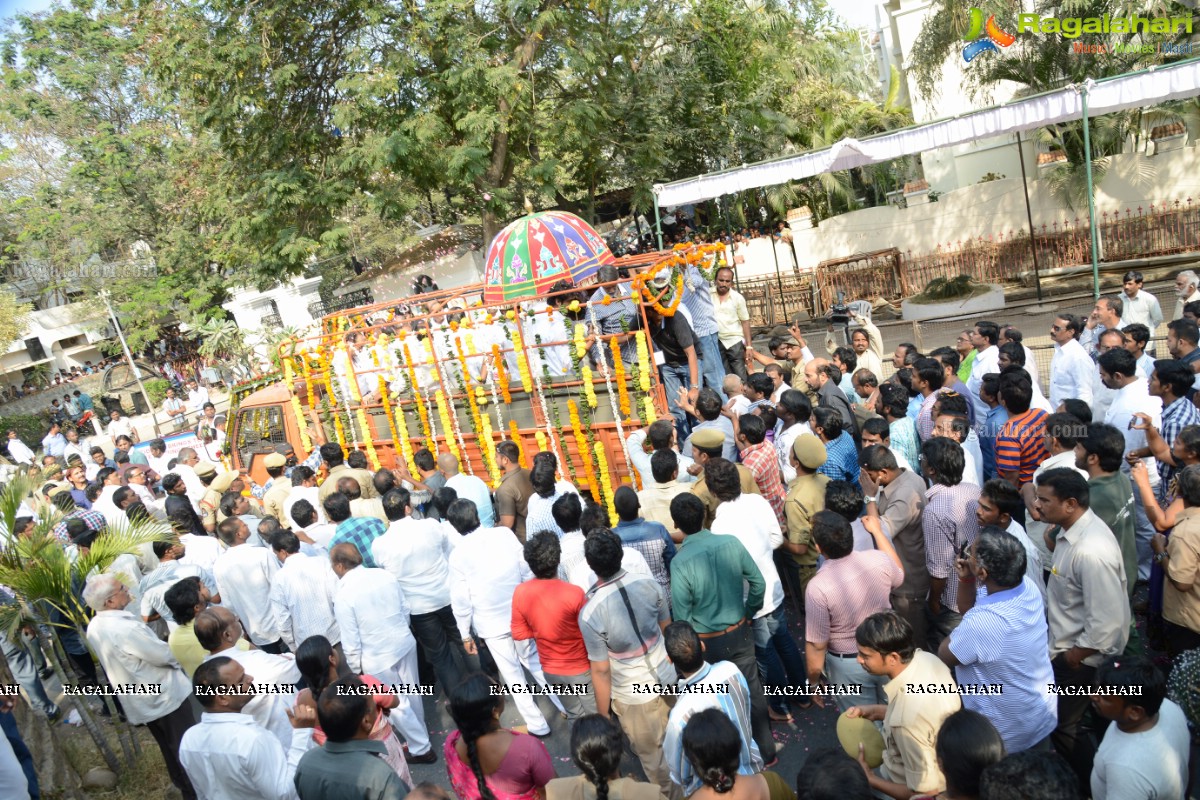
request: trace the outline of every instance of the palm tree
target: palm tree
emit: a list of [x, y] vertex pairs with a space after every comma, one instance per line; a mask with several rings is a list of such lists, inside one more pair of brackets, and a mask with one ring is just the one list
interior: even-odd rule
[[249, 359], [252, 349], [246, 342], [244, 333], [233, 320], [210, 317], [195, 325], [195, 334], [203, 340], [197, 352], [203, 357], [216, 360], [230, 360], [237, 361], [249, 376], [253, 372]]
[[[14, 642], [22, 629], [35, 631], [40, 646], [60, 683], [67, 686], [68, 677], [60, 657], [59, 632], [73, 631], [86, 643], [85, 627], [91, 615], [83, 605], [76, 591], [90, 575], [106, 570], [119, 555], [135, 553], [150, 542], [168, 540], [173, 534], [165, 524], [153, 521], [113, 526], [95, 540], [87, 552], [72, 561], [52, 531], [62, 517], [57, 511], [43, 508], [30, 535], [14, 538], [11, 534], [19, 505], [29, 496], [32, 483], [20, 475], [0, 491], [0, 542], [0, 584], [8, 588], [14, 596], [13, 602], [0, 606], [0, 630]], [[119, 773], [121, 765], [98, 724], [88, 704], [77, 698], [68, 697], [66, 702], [75, 708], [109, 768]], [[128, 729], [120, 722], [111, 698], [105, 698], [118, 733], [126, 764], [132, 763], [137, 748]]]

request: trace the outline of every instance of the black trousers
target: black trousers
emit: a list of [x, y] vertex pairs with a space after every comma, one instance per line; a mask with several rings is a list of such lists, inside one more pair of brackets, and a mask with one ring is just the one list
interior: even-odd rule
[[196, 800], [197, 795], [188, 776], [179, 761], [179, 748], [182, 737], [187, 730], [198, 722], [191, 702], [185, 700], [178, 708], [166, 715], [150, 722], [146, 726], [158, 745], [163, 757], [171, 781], [182, 793], [184, 800]]
[[776, 744], [772, 736], [767, 703], [759, 674], [755, 650], [752, 624], [748, 621], [734, 630], [711, 638], [704, 638], [705, 660], [711, 663], [723, 660], [733, 662], [746, 679], [750, 691], [752, 735], [759, 748], [764, 763], [768, 764], [775, 759]]
[[272, 643], [264, 645], [259, 648], [263, 652], [276, 655], [288, 654], [289, 650], [281, 638], [280, 639]]
[[890, 599], [894, 611], [901, 617], [908, 621], [913, 628], [914, 636], [913, 641], [920, 647], [925, 648], [927, 641], [927, 600], [923, 597], [919, 598], [911, 596], [892, 593]]
[[[1091, 705], [1090, 694], [1084, 690], [1072, 695], [1058, 694], [1058, 726], [1050, 737], [1055, 749], [1068, 763], [1080, 781], [1082, 796], [1090, 796], [1090, 780], [1095, 754], [1106, 722], [1098, 719]], [[1090, 689], [1094, 684], [1096, 668], [1085, 665], [1073, 670], [1066, 665], [1063, 655], [1059, 654], [1051, 662], [1056, 685], [1061, 688], [1071, 687], [1077, 690]]]
[[735, 374], [744, 382], [748, 379], [748, 374], [745, 360], [746, 350], [744, 343], [739, 342], [728, 348], [718, 342], [718, 346], [720, 351], [724, 367], [726, 373]]
[[413, 614], [410, 619], [411, 630], [443, 691], [447, 695], [460, 682], [467, 672], [466, 654], [451, 607], [446, 606], [436, 611], [422, 614]]

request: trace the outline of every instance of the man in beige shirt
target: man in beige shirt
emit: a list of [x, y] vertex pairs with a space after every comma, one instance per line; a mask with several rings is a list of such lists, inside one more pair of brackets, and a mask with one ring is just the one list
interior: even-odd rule
[[335, 442], [328, 442], [320, 446], [320, 451], [323, 463], [328, 468], [328, 474], [319, 487], [318, 496], [319, 505], [323, 506], [325, 499], [331, 494], [337, 491], [337, 480], [341, 477], [353, 477], [359, 482], [362, 498], [373, 498], [378, 496], [373, 483], [373, 475], [369, 470], [352, 468], [345, 464], [345, 455], [340, 445]]
[[911, 792], [935, 795], [946, 789], [944, 776], [938, 766], [935, 745], [938, 732], [946, 718], [962, 708], [958, 692], [928, 691], [929, 687], [948, 687], [957, 684], [948, 667], [935, 655], [915, 647], [912, 627], [892, 610], [870, 615], [856, 630], [858, 661], [870, 675], [887, 675], [889, 682], [882, 687], [888, 699], [887, 705], [854, 706], [845, 715], [883, 723], [883, 762], [877, 774], [867, 770], [870, 786], [877, 793], [892, 797], [909, 797]]
[[657, 450], [651, 457], [651, 474], [654, 482], [637, 493], [642, 517], [647, 520], [662, 523], [672, 534], [672, 538], [678, 543], [683, 540], [683, 534], [677, 531], [670, 513], [670, 504], [674, 496], [690, 491], [690, 484], [678, 483], [678, 456], [673, 450]]
[[287, 460], [283, 454], [273, 453], [265, 457], [264, 462], [267, 472], [271, 479], [270, 487], [263, 496], [262, 501], [263, 507], [266, 514], [276, 518], [284, 528], [290, 529], [293, 523], [284, 512], [284, 506], [292, 487], [291, 482], [285, 475]]
[[1121, 653], [1129, 638], [1131, 617], [1120, 545], [1108, 527], [1090, 509], [1089, 483], [1074, 470], [1062, 468], [1045, 471], [1037, 480], [1035, 510], [1041, 519], [1052, 526], [1045, 535], [1054, 557], [1047, 592], [1047, 609], [1052, 665], [1058, 694], [1058, 726], [1051, 737], [1056, 750], [1065, 757], [1079, 778], [1081, 787], [1089, 786], [1095, 747], [1085, 717], [1091, 699], [1085, 690], [1093, 685], [1097, 666], [1108, 656]]
[[797, 474], [789, 485], [784, 505], [784, 509], [787, 525], [781, 550], [791, 557], [786, 560], [791, 568], [787, 581], [794, 596], [803, 598], [809, 582], [816, 573], [817, 549], [812, 536], [812, 517], [824, 509], [826, 488], [830, 481], [829, 477], [816, 472], [827, 460], [826, 447], [817, 436], [810, 433], [795, 437], [790, 455], [791, 465]]

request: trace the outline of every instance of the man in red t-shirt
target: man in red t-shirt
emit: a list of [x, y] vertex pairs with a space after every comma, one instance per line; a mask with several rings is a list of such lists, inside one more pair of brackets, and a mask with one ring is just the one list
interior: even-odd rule
[[559, 697], [570, 720], [598, 711], [592, 687], [588, 654], [578, 623], [579, 614], [585, 604], [585, 594], [578, 586], [558, 579], [557, 575], [561, 554], [560, 540], [553, 533], [544, 531], [530, 536], [524, 545], [524, 557], [535, 577], [515, 588], [512, 601], [512, 635], [514, 640], [534, 639], [547, 682], [552, 686], [562, 687]]

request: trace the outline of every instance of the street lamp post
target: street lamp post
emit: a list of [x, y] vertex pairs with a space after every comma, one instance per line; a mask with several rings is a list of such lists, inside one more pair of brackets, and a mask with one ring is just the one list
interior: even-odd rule
[[100, 290], [99, 295], [103, 301], [123, 349], [126, 358], [135, 380], [151, 414], [153, 426], [156, 438], [161, 436], [161, 434], [154, 407], [142, 381], [140, 371], [135, 363], [124, 336], [118, 319], [110, 303], [110, 292], [106, 290]]

